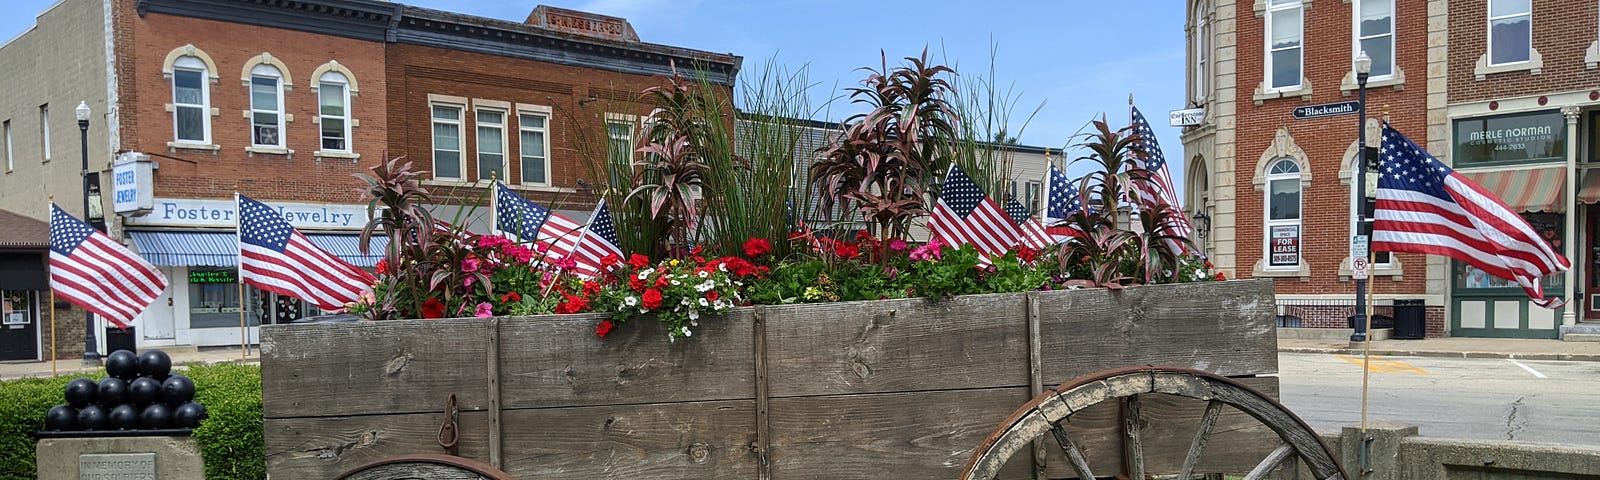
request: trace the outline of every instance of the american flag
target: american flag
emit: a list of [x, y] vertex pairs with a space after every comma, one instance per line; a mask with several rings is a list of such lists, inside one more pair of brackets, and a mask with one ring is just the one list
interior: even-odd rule
[[508, 234], [521, 241], [531, 241], [548, 248], [547, 253], [551, 258], [560, 259], [569, 256], [576, 244], [581, 225], [568, 218], [526, 199], [497, 181], [495, 187], [494, 223], [496, 231]]
[[337, 310], [358, 299], [360, 294], [371, 287], [377, 281], [372, 275], [345, 262], [311, 243], [304, 235], [296, 231], [273, 207], [238, 194], [238, 235], [240, 278], [244, 283], [268, 291], [297, 298], [312, 303], [325, 310]]
[[623, 253], [619, 246], [620, 242], [612, 215], [609, 211], [605, 201], [601, 199], [587, 225], [581, 232], [574, 248], [576, 268], [574, 273], [585, 278], [592, 278], [602, 273], [601, 265], [604, 258], [612, 254], [621, 259]]
[[126, 329], [132, 320], [158, 298], [168, 285], [166, 277], [155, 267], [107, 236], [99, 232], [86, 223], [71, 216], [52, 203], [51, 216], [50, 254], [49, 258], [51, 287], [57, 296], [107, 319], [119, 328]]
[[1383, 129], [1372, 248], [1379, 251], [1408, 252], [1442, 255], [1468, 263], [1492, 275], [1517, 282], [1535, 303], [1546, 308], [1559, 308], [1565, 300], [1544, 297], [1538, 278], [1570, 269], [1569, 260], [1554, 251], [1525, 220], [1487, 190], [1452, 170], [1385, 123]]
[[[1151, 182], [1140, 183], [1144, 190], [1145, 208], [1168, 208], [1174, 213], [1168, 217], [1172, 235], [1188, 238], [1193, 236], [1193, 229], [1185, 216], [1181, 214], [1180, 205], [1168, 166], [1151, 126], [1137, 108], [1130, 105], [1133, 133], [1137, 135], [1134, 145], [1142, 148], [1144, 155], [1137, 159], [1142, 162], [1142, 167], [1151, 172]], [[1184, 253], [1189, 253], [1190, 248], [1174, 241], [1174, 246], [1182, 248]]]
[[1075, 226], [1068, 223], [1072, 216], [1083, 209], [1083, 200], [1076, 182], [1068, 178], [1065, 172], [1053, 165], [1050, 165], [1045, 202], [1045, 222], [1050, 225], [1046, 230], [1053, 241], [1058, 243], [1066, 241], [1068, 238], [1082, 236], [1082, 231]]
[[1036, 218], [1032, 216], [1030, 210], [1015, 200], [1014, 196], [1008, 195], [1005, 210], [1007, 214], [1017, 226], [1020, 234], [1021, 244], [1035, 250], [1042, 250], [1055, 243], [1052, 238], [1046, 231], [1042, 223]]
[[947, 173], [943, 188], [928, 224], [934, 236], [949, 245], [973, 244], [984, 257], [997, 257], [1022, 243], [1021, 232], [1005, 211], [983, 192], [973, 180], [953, 163]]

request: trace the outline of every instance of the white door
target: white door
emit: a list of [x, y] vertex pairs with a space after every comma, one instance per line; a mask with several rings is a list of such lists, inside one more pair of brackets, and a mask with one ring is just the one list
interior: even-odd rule
[[[173, 292], [177, 286], [170, 285], [140, 317], [136, 325], [138, 333], [142, 340], [149, 341], [153, 345], [170, 345], [176, 338]], [[179, 269], [163, 268], [163, 274], [172, 279], [185, 272]]]

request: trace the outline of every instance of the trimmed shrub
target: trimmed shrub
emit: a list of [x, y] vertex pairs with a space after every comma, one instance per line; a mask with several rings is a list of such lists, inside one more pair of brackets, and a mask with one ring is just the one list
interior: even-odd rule
[[73, 375], [48, 378], [27, 378], [15, 380], [0, 381], [0, 479], [9, 480], [34, 479], [38, 475], [35, 460], [35, 440], [31, 435], [43, 428], [45, 413], [54, 405], [65, 403], [63, 389], [68, 382], [81, 376]]

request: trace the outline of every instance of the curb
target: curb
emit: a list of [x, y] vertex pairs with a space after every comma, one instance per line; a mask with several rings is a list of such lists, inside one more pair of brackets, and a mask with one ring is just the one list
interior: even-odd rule
[[[1375, 350], [1370, 351], [1371, 355], [1393, 356], [1498, 359], [1540, 360], [1563, 361], [1577, 361], [1600, 362], [1600, 354], [1576, 353], [1525, 353], [1479, 352], [1432, 351], [1404, 350]], [[1346, 348], [1289, 347], [1279, 347], [1278, 352], [1284, 353], [1329, 354], [1362, 355], [1365, 350]]]

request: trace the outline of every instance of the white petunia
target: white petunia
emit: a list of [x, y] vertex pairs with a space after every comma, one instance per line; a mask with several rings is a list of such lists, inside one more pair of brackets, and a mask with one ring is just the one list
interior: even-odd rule
[[716, 286], [715, 282], [711, 280], [707, 280], [700, 284], [695, 286], [695, 289], [699, 292], [703, 293], [710, 290], [715, 288]]
[[624, 304], [630, 307], [637, 306], [639, 301], [638, 297], [629, 296], [624, 299]]
[[673, 280], [671, 280], [670, 284], [674, 286], [678, 286], [681, 285], [680, 281], [675, 279]]
[[681, 332], [684, 337], [688, 337], [692, 336], [692, 332], [686, 325], [685, 327], [681, 327]]
[[703, 307], [709, 306], [709, 302], [704, 298], [699, 298], [698, 300], [698, 304]]
[[698, 277], [702, 278], [706, 278], [709, 276], [709, 272], [702, 270], [698, 272], [697, 273]]
[[697, 310], [690, 310], [687, 316], [695, 326], [699, 325], [695, 321], [701, 316]]
[[718, 266], [718, 270], [722, 272], [727, 272], [728, 270], [726, 263], [720, 263]]

